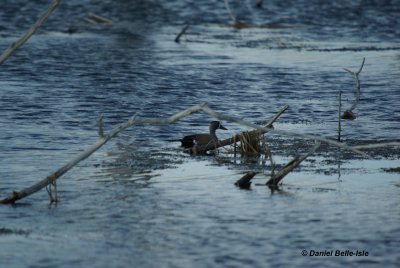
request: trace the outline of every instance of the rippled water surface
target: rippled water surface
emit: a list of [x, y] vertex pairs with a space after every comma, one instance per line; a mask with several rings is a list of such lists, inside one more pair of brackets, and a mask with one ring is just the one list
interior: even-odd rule
[[[343, 122], [342, 139], [349, 144], [400, 140], [400, 1], [315, 1], [265, 1], [262, 9], [255, 8], [255, 1], [229, 1], [231, 10], [247, 27], [235, 30], [222, 1], [157, 1], [153, 0], [83, 1], [64, 1], [38, 32], [0, 67], [0, 198], [37, 182], [70, 160], [97, 140], [96, 118], [102, 113], [106, 132], [133, 116], [165, 117], [205, 100], [216, 111], [259, 123], [265, 122], [285, 104], [291, 107], [274, 126], [279, 129], [336, 138], [338, 91], [342, 91], [344, 109], [354, 101], [355, 84], [353, 77], [342, 69], [358, 70], [364, 56], [367, 60], [361, 74], [361, 99], [355, 110], [357, 120]], [[273, 267], [277, 266], [324, 267], [350, 266], [395, 267], [400, 266], [400, 184], [398, 171], [399, 165], [399, 149], [394, 147], [373, 151], [369, 160], [325, 146], [284, 179], [281, 191], [273, 192], [264, 186], [266, 175], [256, 175], [250, 191], [236, 188], [233, 183], [251, 168], [269, 174], [269, 163], [245, 163], [224, 149], [212, 157], [188, 157], [173, 140], [197, 131], [206, 131], [211, 117], [198, 113], [169, 126], [138, 126], [128, 129], [60, 179], [58, 185], [59, 204], [50, 206], [46, 191], [41, 191], [11, 206], [0, 206], [0, 267]], [[0, 7], [0, 51], [4, 50], [32, 25], [49, 1], [14, 1], [4, 0]], [[297, 152], [305, 152], [310, 143], [272, 134], [269, 138], [274, 160], [283, 165]], [[367, 251], [369, 256], [318, 257], [302, 256], [302, 250], [321, 252], [334, 250]], [[87, 24], [83, 19], [90, 12], [112, 19], [113, 25]], [[225, 121], [228, 131], [218, 133], [223, 139], [245, 128]], [[173, 41], [185, 23], [190, 27], [179, 43]], [[78, 31], [71, 35], [66, 31], [72, 27]]]

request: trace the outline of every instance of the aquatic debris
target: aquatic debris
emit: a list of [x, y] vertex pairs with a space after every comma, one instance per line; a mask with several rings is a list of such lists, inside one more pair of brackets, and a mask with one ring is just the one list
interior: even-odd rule
[[31, 27], [28, 31], [23, 34], [17, 41], [12, 43], [3, 53], [0, 57], [0, 64], [1, 64], [10, 56], [14, 53], [14, 51], [23, 45], [37, 30], [48, 18], [58, 6], [60, 4], [60, 0], [54, 0], [49, 6], [47, 9]]
[[177, 43], [181, 42], [180, 41], [181, 36], [184, 35], [189, 27], [190, 26], [186, 24], [181, 30], [176, 37], [174, 41]]
[[242, 189], [249, 189], [251, 184], [251, 179], [258, 173], [256, 172], [248, 172], [238, 180], [235, 183], [235, 185]]
[[95, 24], [110, 25], [112, 24], [112, 20], [109, 19], [102, 16], [97, 15], [92, 13], [90, 13], [84, 17], [84, 21], [91, 24]]
[[[53, 173], [35, 184], [18, 192], [14, 191], [7, 197], [0, 201], [1, 204], [11, 204], [36, 192], [55, 182], [60, 177], [66, 173], [80, 162], [84, 160], [94, 153], [110, 140], [129, 127], [136, 125], [152, 124], [165, 125], [173, 123], [183, 118], [196, 112], [203, 112], [218, 119], [233, 122], [260, 130], [265, 133], [271, 133], [292, 136], [304, 139], [312, 139], [325, 142], [329, 144], [355, 152], [365, 156], [369, 156], [354, 147], [350, 147], [345, 144], [325, 138], [312, 135], [303, 134], [263, 127], [236, 117], [231, 116], [218, 113], [213, 110], [204, 103], [200, 103], [166, 118], [139, 117], [136, 113], [126, 122], [116, 127], [106, 134], [103, 130], [103, 121], [101, 117], [98, 121], [98, 131], [99, 137], [98, 141]], [[281, 171], [276, 174], [272, 179], [272, 185], [277, 183], [289, 172], [309, 155], [296, 158], [291, 162]], [[278, 117], [280, 113], [287, 109], [287, 105], [270, 120], [271, 121]], [[230, 144], [234, 143], [235, 139], [230, 138], [225, 141]], [[205, 147], [204, 150], [216, 149], [214, 145], [209, 147]], [[386, 146], [381, 144], [380, 146]]]
[[300, 163], [306, 159], [306, 158], [314, 153], [320, 147], [321, 143], [320, 141], [315, 141], [315, 144], [308, 153], [302, 156], [297, 155], [283, 167], [280, 171], [275, 174], [272, 174], [270, 179], [267, 181], [266, 185], [267, 185], [271, 188], [276, 188], [281, 180], [295, 168], [300, 165]]
[[358, 103], [360, 100], [361, 91], [361, 87], [359, 78], [359, 74], [360, 74], [363, 68], [365, 62], [365, 58], [364, 56], [361, 66], [357, 72], [354, 72], [346, 68], [343, 69], [353, 75], [354, 78], [356, 83], [355, 88], [355, 100], [352, 105], [349, 109], [345, 110], [341, 118], [344, 119], [350, 120], [354, 120], [356, 117], [353, 111], [356, 107]]

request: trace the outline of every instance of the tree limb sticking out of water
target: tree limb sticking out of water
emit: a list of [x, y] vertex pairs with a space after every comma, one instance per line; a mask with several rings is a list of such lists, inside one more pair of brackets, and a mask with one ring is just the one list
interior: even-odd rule
[[48, 8], [31, 27], [28, 31], [21, 36], [17, 41], [12, 43], [3, 53], [0, 57], [0, 64], [1, 64], [8, 59], [8, 57], [12, 55], [16, 49], [17, 49], [25, 43], [37, 30], [48, 18], [58, 6], [60, 4], [60, 0], [54, 0], [49, 6]]
[[[280, 171], [275, 174], [273, 172], [270, 176], [270, 178], [267, 182], [266, 185], [270, 187], [272, 189], [277, 189], [279, 184], [281, 180], [298, 166], [299, 166], [301, 162], [305, 160], [306, 158], [314, 153], [320, 147], [321, 143], [320, 141], [316, 141], [315, 144], [307, 154], [300, 156], [302, 155], [297, 155], [283, 167]], [[252, 178], [256, 175], [257, 175], [257, 172], [247, 172], [246, 174], [237, 181], [236, 181], [235, 185], [243, 189], [249, 189], [250, 187]]]
[[365, 58], [364, 56], [361, 66], [357, 72], [354, 72], [346, 68], [343, 69], [353, 75], [354, 78], [356, 83], [355, 87], [355, 100], [351, 107], [345, 111], [344, 112], [342, 116], [343, 119], [347, 119], [354, 120], [356, 117], [353, 112], [353, 111], [356, 107], [360, 99], [361, 91], [361, 87], [359, 78], [359, 74], [360, 74], [363, 68], [365, 62]]
[[312, 135], [306, 135], [287, 131], [277, 130], [257, 125], [239, 118], [218, 113], [207, 106], [205, 102], [188, 108], [167, 118], [160, 118], [140, 117], [136, 114], [130, 118], [127, 122], [116, 127], [107, 134], [105, 134], [103, 130], [102, 119], [98, 120], [99, 130], [98, 128], [99, 139], [97, 142], [88, 148], [75, 158], [47, 177], [30, 187], [26, 188], [19, 192], [14, 191], [6, 198], [0, 201], [1, 204], [9, 204], [26, 197], [46, 187], [51, 184], [54, 184], [56, 180], [82, 161], [99, 149], [106, 143], [122, 131], [131, 126], [136, 125], [154, 124], [161, 125], [165, 125], [173, 123], [187, 116], [196, 112], [203, 112], [212, 116], [220, 120], [224, 120], [237, 123], [242, 125], [251, 127], [267, 133], [271, 133], [291, 136], [306, 139], [311, 139], [320, 141], [365, 155], [364, 153], [352, 147], [347, 146], [346, 144], [337, 142], [329, 139]]

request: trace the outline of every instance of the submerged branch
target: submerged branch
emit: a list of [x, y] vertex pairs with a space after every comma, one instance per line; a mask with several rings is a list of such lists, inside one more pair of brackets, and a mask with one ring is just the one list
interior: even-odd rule
[[176, 37], [174, 41], [177, 43], [181, 42], [180, 41], [181, 36], [184, 35], [189, 27], [190, 26], [186, 24], [181, 30]]
[[[26, 197], [42, 189], [50, 184], [54, 184], [56, 180], [67, 172], [75, 166], [80, 162], [84, 160], [99, 149], [106, 143], [120, 132], [133, 125], [150, 123], [159, 124], [167, 124], [172, 123], [184, 117], [193, 113], [201, 110], [202, 105], [195, 105], [166, 119], [160, 118], [140, 118], [135, 115], [129, 119], [126, 123], [120, 125], [109, 132], [109, 134], [104, 135], [102, 128], [98, 131], [100, 137], [98, 141], [83, 152], [75, 158], [47, 177], [30, 187], [24, 189], [19, 192], [13, 192], [6, 198], [0, 201], [1, 204], [9, 204]], [[102, 125], [102, 120], [98, 120], [99, 126]]]
[[316, 141], [316, 142], [313, 148], [306, 154], [302, 156], [297, 155], [297, 156], [286, 164], [284, 168], [275, 174], [271, 176], [271, 177], [266, 184], [271, 187], [277, 187], [277, 186], [282, 179], [294, 169], [303, 161], [309, 156], [314, 153], [320, 147], [321, 143], [320, 141]]

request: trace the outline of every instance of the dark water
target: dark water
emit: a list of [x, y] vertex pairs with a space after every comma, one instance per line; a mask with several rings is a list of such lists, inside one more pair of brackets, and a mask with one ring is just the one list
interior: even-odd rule
[[[96, 118], [103, 113], [106, 131], [116, 126], [138, 112], [142, 116], [168, 116], [204, 100], [217, 111], [257, 122], [264, 122], [286, 103], [290, 110], [275, 124], [275, 128], [336, 138], [338, 90], [343, 90], [343, 107], [349, 107], [354, 99], [354, 80], [342, 68], [358, 69], [364, 56], [367, 60], [361, 75], [361, 100], [356, 109], [357, 120], [343, 122], [343, 139], [350, 144], [378, 140], [392, 141], [400, 138], [400, 1], [265, 1], [263, 9], [255, 9], [253, 1], [229, 1], [237, 19], [259, 27], [234, 30], [222, 1], [64, 1], [41, 29], [0, 68], [0, 194], [2, 198], [43, 178], [74, 157], [97, 139]], [[206, 125], [211, 118], [203, 114], [195, 114], [175, 124], [167, 126], [139, 126], [126, 131], [63, 177], [58, 184], [61, 201], [57, 206], [48, 206], [47, 194], [44, 190], [12, 206], [0, 206], [0, 267], [266, 267], [271, 266], [330, 267], [345, 266], [398, 267], [400, 240], [400, 188], [399, 173], [388, 173], [383, 170], [399, 167], [398, 147], [376, 152], [373, 159], [347, 159], [341, 162], [341, 175], [339, 180], [336, 153], [322, 151], [285, 179], [282, 192], [272, 194], [266, 187], [254, 185], [264, 183], [267, 178], [257, 175], [251, 191], [238, 190], [233, 184], [248, 169], [222, 150], [217, 157], [189, 158], [180, 151], [177, 143], [167, 142], [173, 137], [207, 129]], [[48, 3], [44, 1], [2, 1], [0, 8], [0, 47], [2, 51], [32, 24]], [[369, 251], [367, 257], [302, 257], [302, 250], [329, 251], [334, 250]], [[85, 24], [83, 17], [90, 12], [113, 19], [111, 26]], [[276, 162], [283, 163], [290, 159], [292, 151], [282, 151], [279, 146], [272, 147]], [[191, 25], [187, 34], [178, 45], [173, 40], [184, 24]], [[293, 139], [273, 136], [278, 145], [295, 146]], [[223, 122], [230, 129], [220, 136], [226, 138], [243, 127]], [[79, 31], [71, 35], [65, 32], [72, 25]]]

